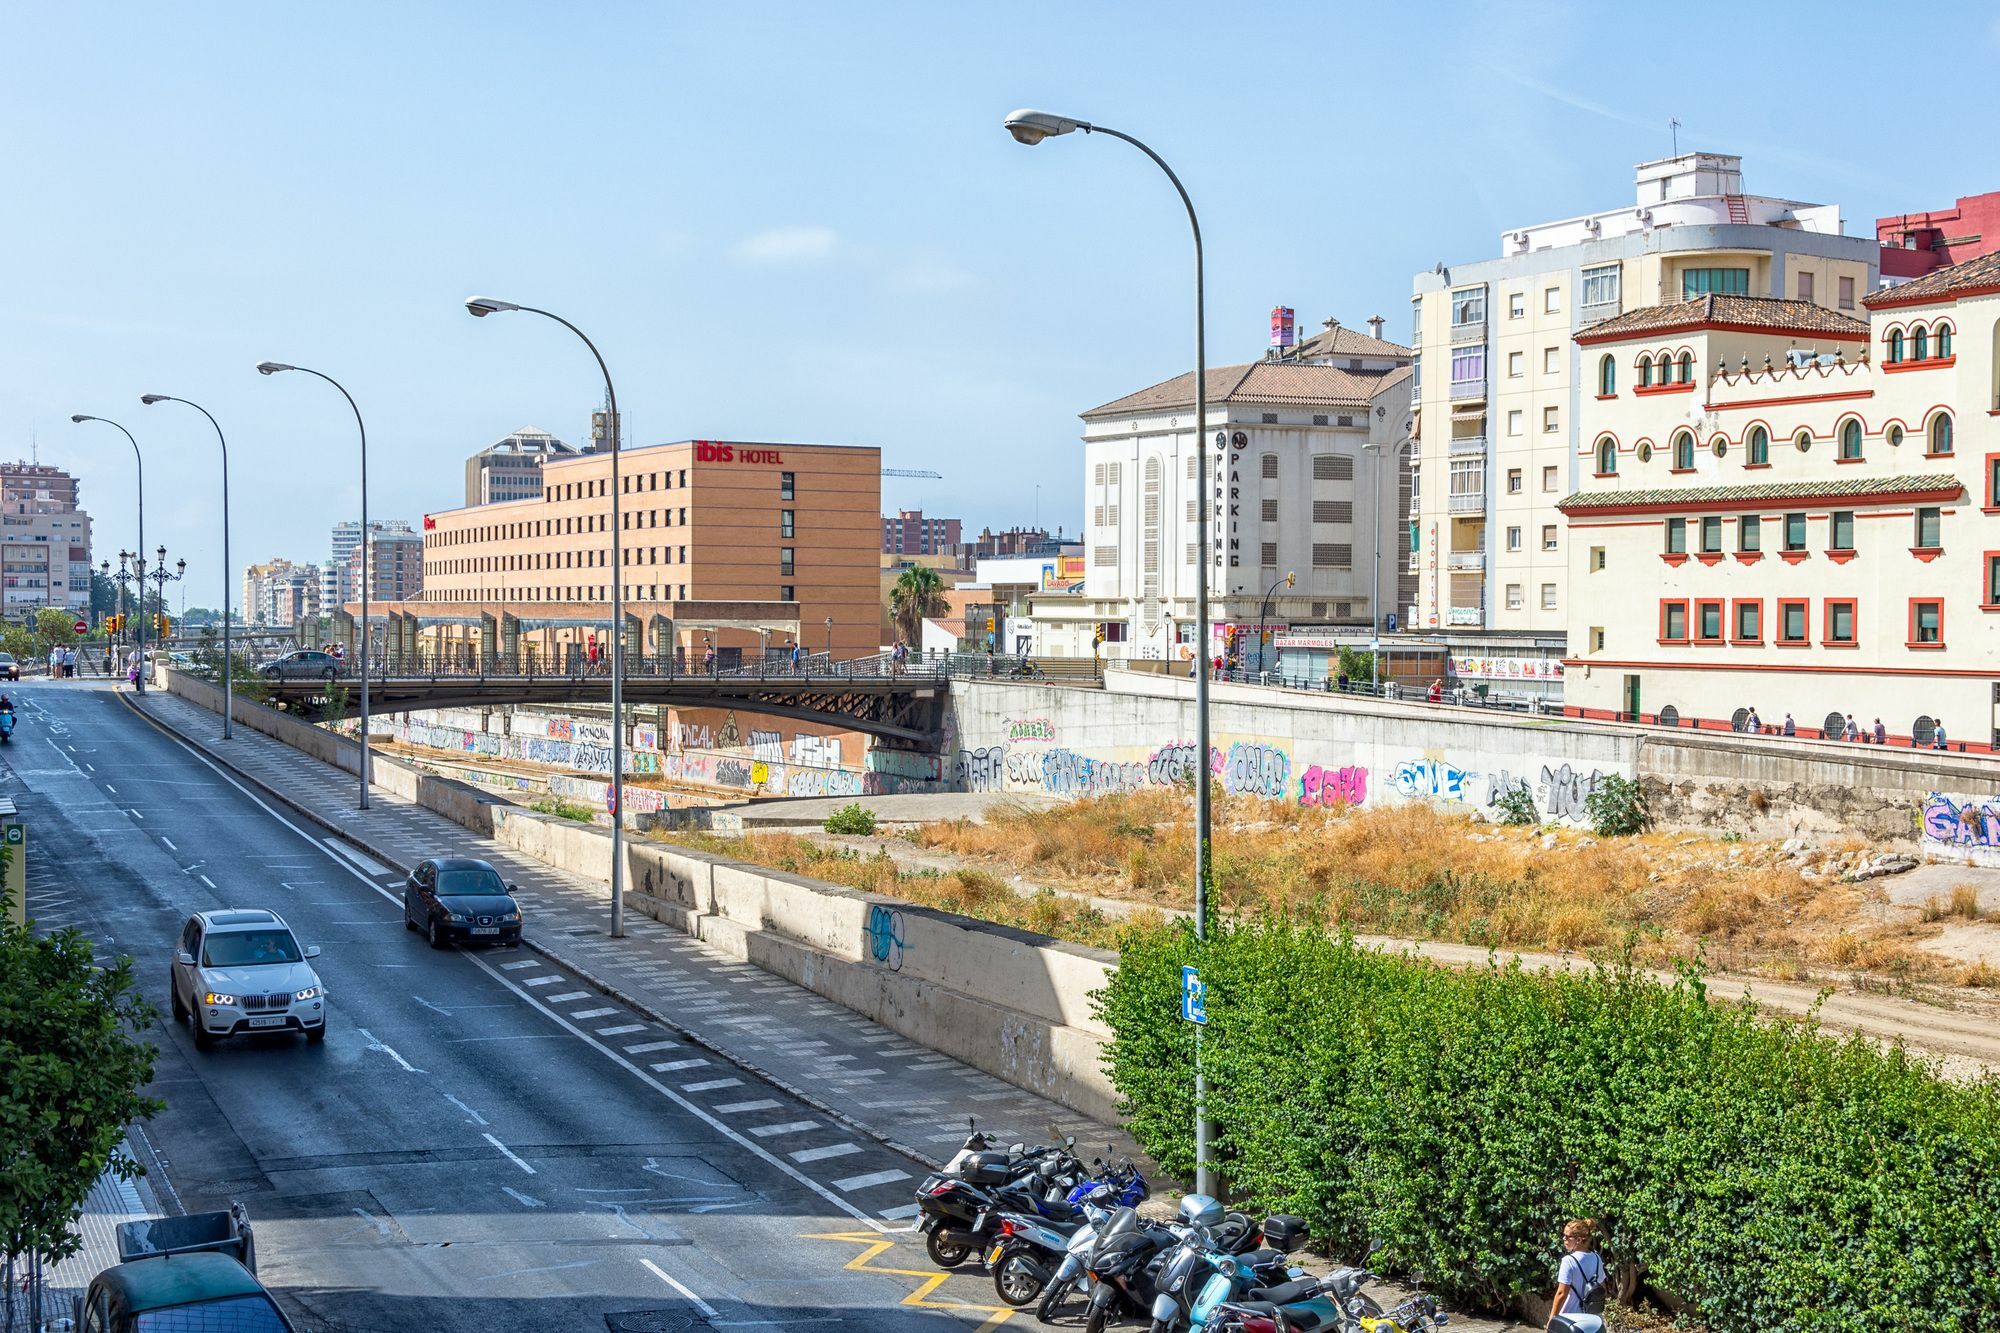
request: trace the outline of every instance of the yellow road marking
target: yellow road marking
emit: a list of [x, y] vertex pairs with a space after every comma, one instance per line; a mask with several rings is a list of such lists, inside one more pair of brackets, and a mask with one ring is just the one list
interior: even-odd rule
[[808, 1233], [800, 1238], [854, 1243], [865, 1248], [843, 1266], [846, 1270], [873, 1274], [902, 1276], [920, 1279], [920, 1285], [900, 1301], [903, 1306], [942, 1309], [954, 1309], [988, 1313], [989, 1317], [974, 1333], [997, 1328], [1011, 1319], [1017, 1310], [1009, 1306], [931, 1298], [953, 1275], [949, 1272], [878, 1266], [872, 1262], [897, 1247], [897, 1242], [873, 1232]]

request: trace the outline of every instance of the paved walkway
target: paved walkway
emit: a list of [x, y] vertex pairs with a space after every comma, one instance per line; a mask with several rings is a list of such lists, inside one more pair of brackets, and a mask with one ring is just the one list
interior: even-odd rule
[[1118, 1156], [1141, 1157], [1128, 1135], [913, 1042], [797, 985], [726, 955], [629, 909], [623, 939], [608, 938], [608, 887], [604, 882], [559, 871], [378, 787], [367, 812], [356, 810], [354, 777], [243, 726], [224, 744], [216, 714], [160, 690], [124, 698], [183, 740], [386, 867], [399, 879], [419, 860], [440, 854], [478, 855], [518, 886], [528, 923], [527, 947], [569, 968], [614, 999], [685, 1035], [693, 1044], [750, 1069], [844, 1124], [933, 1166], [956, 1150], [970, 1114], [1009, 1140], [1047, 1141], [1054, 1125], [1075, 1136], [1086, 1160], [1113, 1144]]

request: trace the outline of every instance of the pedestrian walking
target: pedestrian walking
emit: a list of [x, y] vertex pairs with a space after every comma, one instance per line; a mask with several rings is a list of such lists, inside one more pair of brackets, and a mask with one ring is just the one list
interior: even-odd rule
[[799, 673], [802, 657], [802, 647], [796, 640], [792, 644], [790, 650], [790, 661], [791, 669], [794, 674]]
[[1934, 722], [1931, 749], [1942, 752], [1948, 748], [1945, 727], [1941, 720]]
[[1748, 711], [1745, 723], [1745, 730], [1752, 734], [1759, 734], [1761, 730], [1761, 722], [1756, 709], [1753, 705]]
[[77, 653], [74, 647], [70, 647], [63, 650], [63, 674], [66, 679], [75, 679], [77, 674]]
[[1796, 725], [1791, 714], [1787, 711], [1782, 726], [1782, 735], [1788, 737], [1796, 736]]
[[1600, 1333], [1604, 1326], [1602, 1316], [1609, 1277], [1603, 1259], [1594, 1251], [1595, 1223], [1589, 1219], [1577, 1219], [1566, 1223], [1562, 1231], [1563, 1256], [1559, 1264], [1557, 1285], [1551, 1304], [1549, 1330], [1566, 1330], [1572, 1333]]
[[993, 648], [989, 645], [986, 650], [986, 657], [987, 673], [990, 678], [996, 675], [996, 662]]
[[1886, 727], [1878, 716], [1874, 721], [1872, 727], [1874, 742], [1878, 745], [1886, 745], [1887, 739]]
[[717, 675], [716, 652], [711, 640], [705, 647], [704, 656], [704, 670], [712, 676]]
[[53, 645], [49, 651], [47, 662], [49, 675], [52, 680], [61, 678], [61, 649]]
[[1859, 733], [1853, 715], [1849, 714], [1846, 718], [1842, 738], [1849, 743], [1858, 741]]
[[599, 643], [593, 635], [587, 642], [587, 660], [590, 673], [595, 674], [599, 671], [601, 651]]
[[1428, 691], [1428, 702], [1435, 704], [1443, 701], [1444, 686], [1442, 678], [1434, 680]]

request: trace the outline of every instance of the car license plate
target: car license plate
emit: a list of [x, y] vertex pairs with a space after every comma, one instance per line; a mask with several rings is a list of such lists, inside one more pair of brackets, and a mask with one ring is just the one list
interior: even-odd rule
[[470, 934], [477, 935], [497, 935], [500, 929], [497, 926], [493, 927], [473, 927]]
[[282, 1026], [286, 1020], [283, 1016], [261, 1016], [248, 1018], [248, 1025], [253, 1028]]

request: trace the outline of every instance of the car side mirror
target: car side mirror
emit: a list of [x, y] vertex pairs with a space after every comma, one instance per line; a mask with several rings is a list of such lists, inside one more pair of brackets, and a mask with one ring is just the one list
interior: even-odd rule
[[519, 891], [517, 883], [511, 882], [505, 882], [505, 889], [511, 894]]
[[193, 966], [195, 961], [192, 954], [186, 950], [176, 951], [175, 958], [176, 963], [183, 966]]
[[304, 951], [304, 957], [307, 959], [313, 959], [319, 957], [321, 953], [320, 946], [307, 946]]

